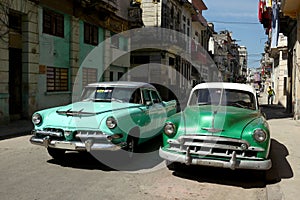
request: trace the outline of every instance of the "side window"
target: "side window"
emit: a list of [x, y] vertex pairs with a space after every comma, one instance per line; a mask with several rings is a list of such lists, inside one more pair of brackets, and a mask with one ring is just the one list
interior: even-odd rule
[[161, 100], [159, 96], [156, 91], [151, 91], [151, 95], [152, 97], [153, 103], [161, 103]]
[[142, 102], [141, 96], [140, 89], [136, 89], [133, 93], [131, 97], [129, 102], [132, 103], [139, 104], [143, 103]]
[[145, 89], [142, 90], [144, 102], [146, 104], [151, 103], [151, 99], [150, 95], [149, 90]]

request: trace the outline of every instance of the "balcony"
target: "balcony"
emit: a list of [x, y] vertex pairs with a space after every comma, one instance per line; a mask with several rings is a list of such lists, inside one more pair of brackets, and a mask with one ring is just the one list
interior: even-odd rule
[[143, 26], [142, 15], [142, 9], [139, 7], [132, 7], [128, 8], [128, 16], [130, 29], [137, 28], [139, 28]]
[[285, 16], [288, 16], [292, 18], [292, 19], [296, 19], [297, 17], [297, 13], [299, 13], [300, 11], [300, 1], [298, 0], [282, 0], [281, 3], [281, 9]]
[[105, 11], [103, 10], [110, 12], [110, 13], [114, 13], [119, 10], [118, 5], [118, 4], [117, 0], [76, 0], [78, 4], [82, 7], [86, 9], [96, 9], [98, 11]]

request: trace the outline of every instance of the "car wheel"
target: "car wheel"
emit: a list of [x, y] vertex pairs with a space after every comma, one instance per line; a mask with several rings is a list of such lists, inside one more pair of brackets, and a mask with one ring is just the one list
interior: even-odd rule
[[128, 155], [129, 158], [133, 158], [134, 153], [136, 152], [137, 144], [137, 138], [136, 138], [133, 136], [128, 136], [127, 142], [127, 146], [126, 150], [128, 154]]
[[65, 155], [65, 151], [64, 149], [48, 148], [47, 148], [49, 155], [53, 158], [57, 160], [63, 160], [63, 159]]

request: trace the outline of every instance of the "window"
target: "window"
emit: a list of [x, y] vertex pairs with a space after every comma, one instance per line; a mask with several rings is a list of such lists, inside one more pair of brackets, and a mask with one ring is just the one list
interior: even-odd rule
[[64, 37], [64, 15], [45, 9], [43, 11], [43, 33], [45, 33], [56, 36], [60, 37]]
[[118, 72], [118, 80], [120, 80], [124, 74], [123, 72]]
[[51, 67], [47, 67], [47, 92], [66, 91], [68, 91], [68, 69], [66, 68]]
[[110, 71], [109, 81], [110, 79], [110, 81], [114, 81], [114, 72]]
[[232, 106], [247, 109], [255, 110], [256, 108], [255, 101], [255, 97], [252, 93], [244, 91], [230, 89], [216, 88], [207, 88], [203, 89], [195, 90], [191, 97], [189, 104], [190, 106], [194, 106], [196, 105], [200, 106], [209, 105]]
[[114, 33], [111, 33], [111, 46], [117, 48], [119, 48], [119, 36]]
[[152, 97], [153, 103], [161, 103], [161, 100], [159, 96], [156, 91], [151, 91], [151, 95]]
[[136, 64], [146, 64], [150, 62], [150, 56], [145, 56], [142, 55], [138, 56], [131, 56], [131, 63]]
[[16, 31], [21, 33], [22, 18], [21, 14], [16, 13], [12, 12], [10, 13], [9, 14], [9, 28], [14, 29]]
[[175, 59], [171, 57], [169, 57], [169, 66], [174, 66], [175, 62]]
[[84, 23], [84, 41], [86, 44], [97, 45], [98, 45], [98, 28], [97, 26], [86, 23]]
[[288, 58], [288, 53], [286, 52], [282, 52], [282, 60], [287, 60]]
[[284, 86], [283, 93], [285, 97], [287, 94], [287, 77], [284, 77]]
[[98, 82], [97, 81], [97, 69], [91, 68], [83, 68], [82, 71], [82, 80], [83, 86], [85, 86], [89, 84], [90, 83]]
[[142, 91], [143, 97], [146, 104], [151, 103], [151, 99], [149, 90], [145, 89], [143, 90]]

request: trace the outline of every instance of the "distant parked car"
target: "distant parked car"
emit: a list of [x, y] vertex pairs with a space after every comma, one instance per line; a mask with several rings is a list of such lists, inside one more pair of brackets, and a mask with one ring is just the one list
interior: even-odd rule
[[55, 159], [59, 159], [63, 158], [65, 151], [77, 151], [116, 150], [123, 149], [134, 153], [136, 146], [160, 134], [167, 116], [168, 117], [176, 113], [176, 101], [174, 100], [168, 102], [162, 101], [160, 95], [154, 86], [146, 83], [136, 82], [104, 82], [102, 83], [96, 83], [87, 85], [84, 89], [80, 101], [69, 105], [51, 108], [35, 112], [32, 117], [32, 121], [34, 125], [32, 132], [33, 135], [30, 140], [32, 144], [41, 145], [47, 148], [49, 154]]
[[271, 160], [269, 159], [270, 143], [270, 130], [265, 116], [259, 109], [255, 91], [253, 87], [245, 84], [231, 83], [201, 83], [193, 88], [192, 90], [185, 110], [168, 118], [164, 126], [163, 143], [163, 147], [160, 148], [159, 155], [166, 160], [169, 169], [176, 170], [180, 163], [184, 163], [188, 165], [197, 165], [236, 169], [240, 169], [267, 170], [271, 168]]

